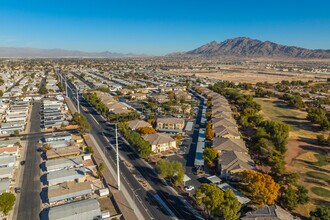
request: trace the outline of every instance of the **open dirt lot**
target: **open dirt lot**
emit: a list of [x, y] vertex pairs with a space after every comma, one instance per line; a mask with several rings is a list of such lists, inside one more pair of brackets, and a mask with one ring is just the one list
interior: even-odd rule
[[304, 73], [298, 72], [283, 72], [271, 70], [251, 68], [245, 67], [247, 68], [242, 68], [235, 66], [226, 66], [225, 69], [209, 71], [188, 70], [174, 71], [168, 71], [168, 73], [176, 74], [191, 75], [195, 74], [196, 76], [214, 79], [231, 81], [235, 82], [248, 83], [254, 84], [258, 82], [263, 82], [268, 81], [266, 82], [273, 83], [280, 82], [283, 80], [293, 81], [294, 80], [300, 80], [304, 81], [313, 80], [326, 80], [329, 76], [325, 74], [310, 73], [308, 72]]

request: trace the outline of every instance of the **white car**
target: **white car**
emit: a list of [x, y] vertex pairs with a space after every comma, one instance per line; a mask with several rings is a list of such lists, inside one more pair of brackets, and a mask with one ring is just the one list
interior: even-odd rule
[[185, 191], [190, 191], [194, 189], [194, 186], [186, 186], [184, 187]]

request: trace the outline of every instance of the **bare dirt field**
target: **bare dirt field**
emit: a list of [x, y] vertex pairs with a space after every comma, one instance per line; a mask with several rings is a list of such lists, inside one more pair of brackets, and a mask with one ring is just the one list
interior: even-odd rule
[[196, 74], [196, 76], [209, 78], [214, 79], [230, 81], [237, 82], [242, 82], [254, 84], [258, 82], [263, 82], [268, 81], [266, 82], [272, 83], [281, 82], [282, 80], [286, 80], [290, 81], [295, 80], [300, 80], [304, 81], [313, 80], [325, 80], [328, 76], [324, 74], [306, 73], [281, 72], [269, 71], [262, 71], [250, 70], [246, 69], [248, 70], [216, 71], [171, 71], [167, 73], [177, 74], [190, 75]]

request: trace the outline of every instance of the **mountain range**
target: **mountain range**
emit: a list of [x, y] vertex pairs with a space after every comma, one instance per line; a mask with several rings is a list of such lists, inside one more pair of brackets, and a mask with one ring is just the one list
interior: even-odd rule
[[[330, 50], [314, 49], [307, 49], [299, 47], [283, 45], [268, 41], [262, 41], [244, 37], [240, 37], [236, 38], [232, 38], [219, 43], [215, 41], [209, 43], [188, 52], [178, 52], [167, 55], [173, 57], [205, 57], [209, 58], [214, 57], [259, 57], [288, 58], [315, 58], [317, 59], [330, 58]], [[126, 54], [110, 52], [109, 51], [101, 52], [87, 52], [75, 50], [51, 49], [23, 48], [25, 47], [0, 47], [0, 57], [13, 58], [114, 58], [147, 56], [145, 55], [139, 55], [130, 53]]]
[[138, 55], [129, 53], [127, 54], [108, 52], [110, 51], [100, 52], [86, 52], [74, 50], [52, 49], [39, 49], [35, 48], [15, 47], [0, 47], [0, 57], [13, 58], [114, 58], [127, 57], [131, 57], [144, 56], [142, 55]]
[[255, 40], [250, 38], [244, 37], [239, 37], [237, 38], [229, 39], [219, 43], [215, 41], [213, 41], [198, 48], [187, 52], [170, 54], [170, 56], [190, 56], [213, 57], [229, 56], [238, 57], [262, 57], [295, 58], [330, 58], [330, 50], [326, 50], [316, 49], [317, 50], [308, 49], [292, 46], [288, 46], [274, 43], [269, 41], [265, 41]]

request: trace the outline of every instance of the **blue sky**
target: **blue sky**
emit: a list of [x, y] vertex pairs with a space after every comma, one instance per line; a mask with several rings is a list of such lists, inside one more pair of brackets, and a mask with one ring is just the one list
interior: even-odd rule
[[178, 0], [88, 0], [24, 0], [0, 0], [0, 46], [9, 46], [47, 48], [57, 48], [88, 51], [105, 51], [129, 53], [140, 53], [154, 55], [162, 55], [170, 52], [190, 50], [213, 40], [220, 41], [230, 38], [244, 36], [262, 40], [268, 40], [283, 44], [312, 48], [330, 49], [330, 1], [324, 0], [305, 1], [301, 0], [239, 0], [233, 1], [211, 0], [188, 1]]

